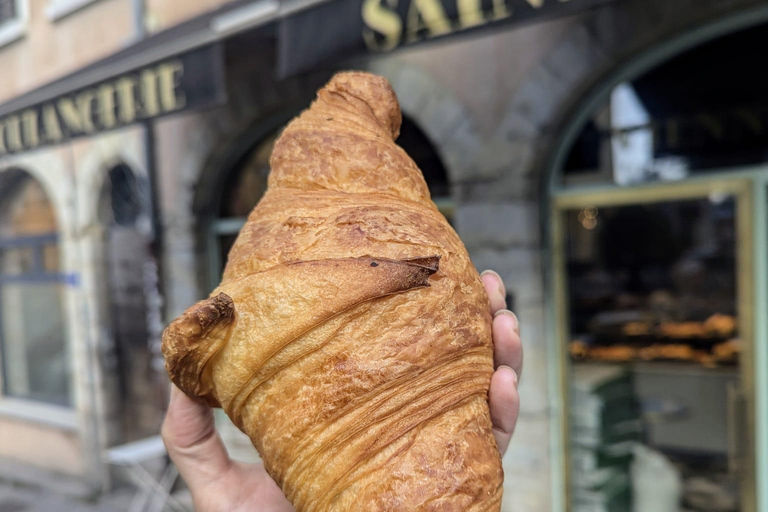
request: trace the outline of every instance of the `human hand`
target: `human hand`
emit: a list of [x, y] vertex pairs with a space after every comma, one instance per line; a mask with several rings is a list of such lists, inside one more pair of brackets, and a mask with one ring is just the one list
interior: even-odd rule
[[[292, 506], [261, 464], [243, 464], [230, 459], [223, 443], [215, 429], [212, 409], [191, 399], [173, 384], [170, 401], [162, 429], [162, 436], [170, 456], [191, 491], [197, 512], [236, 512], [240, 511], [293, 512]], [[499, 451], [503, 455], [507, 448], [517, 419], [519, 404], [517, 385], [522, 365], [522, 348], [517, 317], [506, 308], [504, 285], [496, 272], [484, 271], [481, 277], [490, 301], [493, 317], [494, 371], [491, 381], [489, 399], [493, 429]]]
[[501, 456], [505, 454], [516, 424], [519, 411], [518, 383], [522, 370], [523, 355], [519, 321], [516, 315], [506, 308], [506, 290], [500, 277], [495, 271], [487, 270], [480, 275], [490, 302], [493, 317], [492, 332], [494, 351], [494, 373], [491, 380], [489, 395], [489, 404], [494, 434]]

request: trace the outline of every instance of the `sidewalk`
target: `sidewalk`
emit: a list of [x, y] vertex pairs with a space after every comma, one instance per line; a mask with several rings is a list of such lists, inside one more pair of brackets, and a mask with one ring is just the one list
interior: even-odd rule
[[[46, 472], [11, 461], [0, 459], [0, 512], [124, 512], [128, 511], [137, 489], [127, 482], [123, 482], [111, 492], [104, 494], [98, 494], [76, 479]], [[174, 497], [189, 511], [193, 510], [190, 493], [186, 490], [174, 493]], [[161, 512], [157, 507], [153, 510], [147, 507], [141, 512]], [[168, 506], [163, 510], [172, 510]]]
[[123, 512], [128, 509], [132, 496], [130, 492], [123, 491], [100, 497], [97, 502], [89, 502], [85, 500], [81, 500], [39, 488], [17, 485], [0, 481], [0, 512]]

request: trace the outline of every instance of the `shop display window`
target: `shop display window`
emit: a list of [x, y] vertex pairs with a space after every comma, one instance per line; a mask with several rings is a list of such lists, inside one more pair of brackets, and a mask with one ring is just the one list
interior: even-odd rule
[[740, 364], [744, 348], [739, 330], [737, 203], [735, 196], [713, 193], [698, 197], [642, 202], [576, 206], [562, 210], [564, 259], [569, 365], [569, 445], [573, 507], [576, 512], [598, 510], [619, 511], [678, 504], [683, 511], [740, 511], [743, 460], [740, 439], [748, 436], [741, 425]]
[[672, 202], [596, 208], [591, 206], [567, 212], [567, 264], [571, 342], [570, 351], [574, 360], [593, 361], [664, 361], [694, 364], [710, 368], [735, 365], [738, 361], [739, 345], [736, 316], [735, 203], [733, 198], [696, 199]]

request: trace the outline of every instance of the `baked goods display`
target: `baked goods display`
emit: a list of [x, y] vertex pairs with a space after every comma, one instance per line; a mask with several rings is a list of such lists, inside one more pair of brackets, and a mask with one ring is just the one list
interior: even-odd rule
[[738, 339], [733, 338], [737, 331], [737, 322], [735, 316], [717, 313], [711, 315], [701, 322], [688, 321], [678, 322], [669, 321], [657, 322], [650, 320], [633, 320], [622, 323], [616, 328], [594, 327], [594, 332], [603, 333], [616, 333], [606, 341], [605, 334], [600, 343], [588, 343], [583, 339], [576, 339], [571, 342], [569, 351], [574, 360], [591, 360], [607, 362], [654, 361], [673, 361], [697, 363], [709, 367], [733, 364], [737, 363], [741, 347]]
[[601, 346], [590, 346], [582, 340], [574, 340], [570, 342], [569, 351], [573, 360], [590, 360], [606, 362], [657, 361], [675, 361], [696, 363], [709, 367], [736, 364], [742, 349], [741, 343], [737, 338], [712, 345], [711, 350], [700, 349], [688, 344], [675, 343], [663, 344], [657, 344], [641, 347], [637, 347], [621, 344]]
[[394, 92], [383, 77], [351, 72], [337, 74], [318, 94], [315, 103], [287, 126], [272, 152], [268, 191], [249, 217], [231, 251], [221, 284], [207, 299], [192, 306], [167, 328], [162, 339], [166, 365], [173, 382], [191, 397], [224, 410], [258, 449], [266, 468], [299, 512], [354, 511], [499, 511], [503, 476], [488, 409], [488, 389], [493, 368], [489, 306], [481, 281], [457, 235], [433, 205], [420, 170], [396, 143], [402, 116]]

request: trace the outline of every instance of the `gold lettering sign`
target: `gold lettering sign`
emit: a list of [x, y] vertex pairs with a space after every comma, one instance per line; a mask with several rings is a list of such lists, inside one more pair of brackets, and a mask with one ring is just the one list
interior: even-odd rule
[[362, 38], [367, 48], [373, 51], [390, 51], [402, 44], [407, 44], [485, 25], [489, 23], [512, 17], [515, 12], [513, 5], [527, 6], [526, 10], [543, 11], [574, 0], [361, 0], [361, 18], [363, 23]]
[[136, 118], [136, 113], [135, 92], [136, 82], [131, 76], [117, 80], [116, 85], [118, 108], [118, 115], [120, 122], [126, 124], [134, 122]]
[[42, 119], [44, 138], [48, 143], [58, 143], [63, 139], [63, 135], [56, 110], [53, 105], [45, 105], [42, 110]]
[[107, 130], [159, 115], [178, 111], [187, 106], [187, 97], [182, 87], [182, 80], [185, 71], [183, 59], [175, 59], [97, 85], [20, 112], [0, 118], [0, 155], [36, 148], [42, 144], [59, 143], [69, 138]]
[[469, 28], [474, 26], [481, 25], [485, 22], [482, 10], [481, 0], [457, 0], [457, 4], [459, 17], [460, 26], [462, 29]]
[[186, 99], [183, 92], [180, 89], [180, 83], [183, 72], [183, 64], [179, 61], [174, 61], [167, 64], [164, 64], [158, 67], [157, 72], [159, 83], [159, 89], [160, 103], [164, 112], [169, 113], [180, 109], [184, 107], [186, 103]]
[[90, 134], [96, 130], [93, 118], [93, 108], [95, 93], [91, 90], [86, 90], [79, 94], [76, 98], [77, 109], [79, 113], [79, 117], [80, 123], [83, 133]]
[[74, 101], [69, 98], [63, 98], [58, 102], [57, 109], [58, 113], [62, 120], [65, 128], [69, 133], [79, 133], [83, 132], [82, 121], [80, 117], [80, 113], [77, 108]]
[[5, 119], [6, 131], [7, 151], [20, 151], [24, 148], [21, 136], [20, 118], [16, 115], [12, 115]]
[[115, 109], [115, 87], [111, 84], [108, 83], [103, 85], [98, 88], [97, 97], [97, 101], [98, 107], [97, 111], [101, 127], [108, 129], [115, 127], [117, 124]]
[[158, 115], [160, 110], [157, 87], [157, 75], [155, 71], [156, 70], [148, 69], [141, 72], [140, 87], [140, 95], [143, 107], [141, 111], [144, 116], [151, 117]]
[[[382, 6], [382, 0], [364, 0], [362, 7], [362, 18], [365, 25], [363, 29], [363, 38], [368, 48], [375, 51], [386, 51], [391, 50], [400, 44], [403, 31], [403, 24], [398, 14], [391, 9], [397, 8], [397, 0], [390, 0], [388, 7]], [[383, 34], [383, 42], [377, 41], [375, 33]]]
[[418, 39], [419, 32], [426, 30], [428, 38], [434, 37], [452, 32], [451, 25], [439, 0], [412, 0], [408, 11], [406, 27], [406, 42], [412, 42]]
[[512, 14], [512, 9], [508, 8], [504, 0], [493, 0], [493, 15], [491, 19], [493, 21], [497, 21], [506, 18], [510, 17]]
[[0, 122], [0, 155], [6, 154], [8, 150], [7, 150], [5, 142], [5, 124], [2, 122]]
[[39, 133], [37, 112], [34, 110], [28, 110], [21, 113], [22, 130], [23, 134], [24, 144], [29, 147], [34, 147], [39, 145]]

